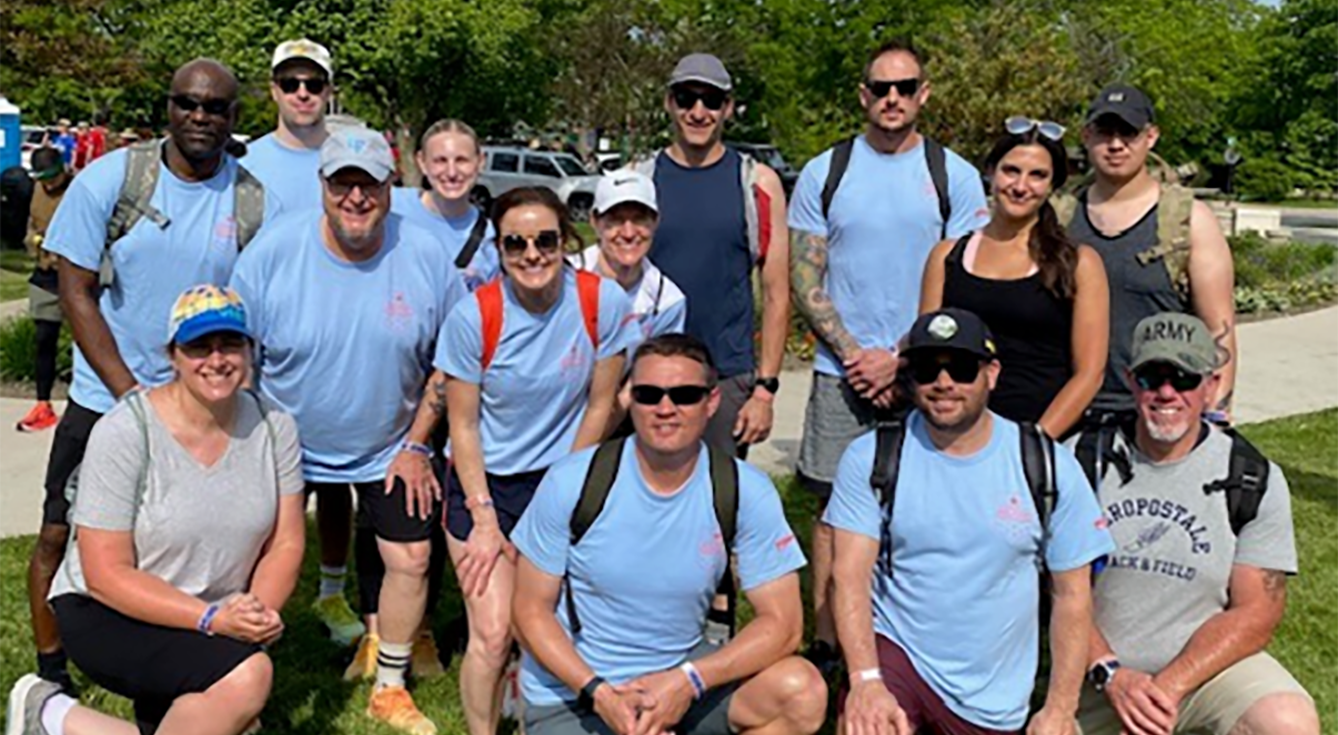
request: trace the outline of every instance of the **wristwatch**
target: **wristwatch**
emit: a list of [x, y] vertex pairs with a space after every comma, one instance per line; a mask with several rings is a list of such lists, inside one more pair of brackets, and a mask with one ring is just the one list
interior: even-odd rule
[[759, 378], [755, 379], [754, 387], [761, 387], [773, 395], [777, 394], [780, 386], [780, 382], [778, 377], [764, 378]]
[[594, 696], [599, 687], [606, 683], [605, 679], [596, 675], [591, 678], [582, 688], [578, 694], [577, 702], [578, 706], [582, 707], [591, 712], [595, 712], [595, 701]]
[[1087, 679], [1092, 685], [1095, 691], [1099, 693], [1103, 692], [1106, 687], [1114, 677], [1115, 673], [1121, 666], [1119, 661], [1115, 659], [1108, 659], [1096, 663], [1087, 673]]

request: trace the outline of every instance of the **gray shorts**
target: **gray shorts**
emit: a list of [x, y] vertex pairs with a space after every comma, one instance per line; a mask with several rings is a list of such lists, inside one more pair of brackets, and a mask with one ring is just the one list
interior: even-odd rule
[[810, 397], [807, 405], [802, 439], [797, 464], [797, 470], [801, 484], [822, 498], [829, 497], [840, 459], [849, 444], [857, 437], [873, 429], [879, 421], [892, 418], [895, 414], [892, 410], [885, 411], [876, 409], [871, 402], [859, 396], [844, 378], [815, 372]]
[[30, 316], [35, 320], [44, 321], [61, 322], [63, 318], [63, 313], [61, 309], [58, 295], [47, 290], [30, 283], [28, 287], [29, 309]]
[[737, 445], [733, 436], [733, 427], [743, 406], [752, 395], [755, 380], [753, 372], [720, 379], [721, 400], [717, 411], [708, 424], [704, 438], [707, 444], [733, 452], [741, 459], [747, 458], [748, 445]]

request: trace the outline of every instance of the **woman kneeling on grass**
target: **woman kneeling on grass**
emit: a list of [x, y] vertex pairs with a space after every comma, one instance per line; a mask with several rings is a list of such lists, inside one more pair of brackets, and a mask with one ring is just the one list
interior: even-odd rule
[[[176, 377], [163, 387], [129, 393], [92, 431], [72, 513], [74, 540], [49, 595], [69, 657], [94, 683], [132, 700], [139, 733], [233, 735], [254, 729], [272, 687], [272, 664], [264, 649], [283, 633], [280, 611], [295, 587], [304, 547], [303, 487], [297, 431], [293, 419], [242, 388], [251, 362], [252, 345], [241, 300], [229, 289], [205, 285], [187, 290], [173, 306], [168, 349]], [[55, 685], [28, 674], [11, 691], [6, 735], [134, 734], [136, 726], [82, 706]]]

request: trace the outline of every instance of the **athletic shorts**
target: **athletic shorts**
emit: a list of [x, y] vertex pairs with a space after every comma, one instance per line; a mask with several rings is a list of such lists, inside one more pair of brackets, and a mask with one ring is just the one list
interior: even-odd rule
[[378, 538], [395, 543], [409, 543], [428, 540], [433, 529], [441, 520], [441, 504], [432, 499], [431, 510], [425, 519], [406, 511], [406, 485], [397, 477], [390, 494], [385, 493], [385, 484], [383, 480], [355, 483], [306, 483], [307, 493], [344, 492], [351, 485], [358, 499], [358, 512]]
[[92, 681], [106, 689], [133, 701], [142, 732], [152, 732], [176, 698], [187, 694], [204, 692], [252, 656], [263, 651], [262, 646], [222, 636], [209, 636], [197, 631], [163, 627], [130, 618], [91, 598], [80, 594], [64, 594], [50, 601], [60, 628], [63, 646], [69, 657]]
[[[923, 730], [948, 735], [1011, 735], [1022, 732], [1018, 730], [1007, 731], [990, 729], [971, 723], [953, 712], [921, 677], [903, 649], [895, 643], [880, 634], [876, 636], [876, 645], [880, 670], [886, 687], [893, 695], [908, 718], [912, 733]], [[838, 712], [843, 712], [849, 688], [843, 687], [838, 697]]]
[[[509, 539], [511, 532], [531, 501], [545, 473], [546, 469], [511, 475], [486, 474], [486, 479], [500, 527], [505, 537]], [[472, 515], [465, 505], [465, 492], [453, 463], [449, 469], [446, 496], [446, 527], [450, 536], [461, 542], [466, 541], [473, 529]]]
[[92, 427], [103, 416], [70, 400], [56, 428], [49, 456], [45, 485], [45, 497], [43, 509], [43, 525], [68, 526], [70, 505], [66, 492], [67, 485], [72, 481], [77, 483], [77, 470], [83, 460]]
[[[574, 701], [560, 705], [534, 706], [527, 705], [525, 709], [525, 735], [614, 735], [612, 731], [597, 714], [579, 706]], [[729, 706], [740, 683], [732, 683], [709, 690], [703, 698], [692, 703], [677, 727], [672, 730], [679, 735], [731, 735], [728, 717]], [[697, 660], [717, 650], [716, 646], [704, 642], [689, 653], [687, 660]]]
[[812, 388], [806, 409], [804, 426], [797, 466], [797, 474], [802, 485], [824, 500], [830, 496], [838, 465], [843, 453], [854, 439], [871, 430], [880, 422], [904, 415], [904, 411], [876, 409], [871, 402], [859, 396], [844, 378], [814, 372]]
[[[1283, 693], [1293, 693], [1308, 697], [1308, 693], [1284, 667], [1266, 652], [1260, 652], [1238, 661], [1201, 686], [1181, 702], [1175, 733], [1203, 733], [1207, 735], [1227, 735], [1248, 709], [1265, 696]], [[1085, 684], [1081, 694], [1078, 718], [1081, 735], [1118, 735], [1121, 730], [1120, 721], [1106, 696], [1095, 691], [1090, 684]]]
[[721, 392], [721, 400], [717, 411], [708, 423], [704, 437], [705, 443], [733, 453], [741, 459], [746, 459], [748, 444], [737, 444], [733, 435], [733, 428], [743, 406], [752, 395], [755, 381], [753, 372], [748, 373], [720, 379], [718, 384]]

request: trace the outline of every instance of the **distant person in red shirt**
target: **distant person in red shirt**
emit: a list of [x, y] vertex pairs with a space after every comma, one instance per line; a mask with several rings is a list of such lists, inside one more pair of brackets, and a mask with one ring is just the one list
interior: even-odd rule
[[106, 149], [106, 135], [101, 126], [91, 127], [87, 121], [80, 121], [75, 134], [75, 147], [73, 165], [76, 170], [80, 170], [105, 153]]

